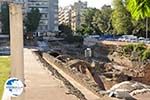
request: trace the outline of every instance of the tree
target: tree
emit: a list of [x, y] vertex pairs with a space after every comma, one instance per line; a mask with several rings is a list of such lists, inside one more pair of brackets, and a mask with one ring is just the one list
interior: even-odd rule
[[77, 33], [81, 35], [97, 34], [101, 33], [101, 31], [100, 31], [97, 23], [96, 22], [95, 23], [93, 19], [95, 15], [95, 11], [96, 12], [99, 10], [95, 8], [89, 8], [87, 9], [83, 12], [83, 13], [81, 25], [77, 28]]
[[70, 26], [64, 24], [60, 24], [62, 25], [59, 25], [59, 29], [63, 35], [64, 34], [66, 36], [73, 36], [72, 31]]
[[[142, 33], [145, 33], [146, 28], [146, 24], [145, 23], [146, 19], [134, 20], [135, 19], [132, 20], [133, 26], [133, 33], [137, 35], [138, 36], [146, 37], [144, 36], [146, 35]], [[150, 24], [150, 17], [148, 21], [149, 21]], [[149, 25], [149, 29], [150, 31], [150, 27]]]
[[87, 24], [84, 23], [82, 24], [78, 27], [76, 32], [79, 33], [77, 34], [83, 36], [92, 34], [94, 31], [94, 29]]
[[110, 33], [112, 30], [111, 16], [112, 12], [111, 6], [105, 5], [101, 8], [101, 10], [96, 11], [95, 14], [94, 18], [93, 18], [95, 23], [96, 23], [100, 30], [104, 33]]
[[145, 19], [146, 17], [150, 17], [150, 0], [127, 0], [127, 7], [131, 14], [133, 18], [137, 20], [141, 19]]
[[26, 31], [29, 32], [35, 32], [37, 29], [38, 28], [41, 17], [41, 14], [38, 8], [32, 8], [30, 12], [27, 13], [27, 16], [25, 20]]
[[1, 9], [1, 14], [2, 28], [2, 32], [5, 33], [9, 34], [10, 33], [9, 22], [9, 7], [7, 2], [6, 2], [2, 4]]
[[122, 0], [113, 0], [114, 12], [113, 10], [112, 17], [112, 23], [114, 30], [117, 30], [115, 31], [119, 34], [130, 34], [132, 30], [132, 25], [130, 13], [128, 12]]
[[82, 23], [84, 23], [90, 27], [92, 27], [93, 17], [95, 14], [95, 12], [98, 10], [95, 8], [88, 8], [88, 9], [84, 11], [83, 15], [83, 19]]
[[138, 20], [147, 18], [146, 19], [146, 39], [148, 36], [148, 19], [150, 16], [150, 0], [126, 0], [127, 2], [127, 7], [133, 18], [133, 19]]

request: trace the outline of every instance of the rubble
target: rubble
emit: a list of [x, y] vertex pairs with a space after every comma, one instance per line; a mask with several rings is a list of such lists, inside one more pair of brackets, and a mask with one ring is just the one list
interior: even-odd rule
[[123, 96], [132, 97], [134, 95], [135, 95], [146, 92], [150, 92], [150, 86], [144, 84], [134, 81], [125, 81], [123, 82], [122, 82], [113, 86], [111, 89], [107, 90], [106, 94], [107, 93], [110, 97], [111, 95], [111, 97], [115, 95], [115, 97], [120, 98], [126, 98]]
[[[76, 46], [67, 44], [63, 45], [64, 44], [56, 43], [60, 45], [60, 47], [56, 45], [60, 50], [59, 54], [52, 55], [54, 54], [50, 53], [49, 60], [64, 70], [71, 76], [81, 84], [93, 91], [97, 91], [93, 93], [103, 94], [102, 91], [106, 94], [110, 94], [111, 96], [115, 95], [115, 97], [122, 98], [132, 98], [132, 95], [144, 92], [149, 92], [149, 87], [144, 86], [144, 84], [149, 84], [150, 86], [150, 77], [149, 79], [150, 73], [150, 62], [142, 63], [144, 62], [137, 62], [133, 61], [122, 55], [121, 56], [118, 50], [117, 52], [115, 46], [109, 45], [99, 44], [95, 46], [91, 47], [93, 54], [94, 58], [92, 58], [88, 59], [84, 57], [84, 49], [86, 48], [76, 48]], [[93, 67], [91, 67], [91, 61], [96, 60]], [[126, 93], [126, 97], [122, 97], [125, 95]], [[139, 83], [137, 82], [141, 82], [141, 84]]]
[[93, 73], [91, 66], [88, 62], [84, 61], [85, 60], [75, 59], [69, 58], [69, 56], [64, 56], [66, 55], [60, 56], [60, 54], [56, 53], [43, 53], [43, 55], [42, 56], [52, 63], [54, 64], [70, 76], [75, 80], [90, 90], [97, 95], [100, 95], [99, 92], [101, 89], [104, 89], [104, 87], [102, 83], [100, 78], [96, 75], [98, 74]]
[[109, 97], [115, 97], [119, 99], [130, 100], [137, 100], [131, 96], [128, 92], [124, 91], [114, 91], [116, 92], [111, 92], [109, 95]]

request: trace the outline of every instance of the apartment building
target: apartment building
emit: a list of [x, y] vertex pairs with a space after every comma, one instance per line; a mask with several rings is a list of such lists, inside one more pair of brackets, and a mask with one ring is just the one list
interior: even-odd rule
[[41, 18], [38, 29], [37, 28], [37, 32], [58, 32], [58, 0], [28, 0], [28, 2], [27, 6], [28, 12], [33, 8], [38, 8], [38, 10], [39, 8], [41, 15], [42, 13]]
[[82, 17], [84, 11], [87, 7], [87, 2], [83, 2], [79, 0], [79, 1], [74, 3], [72, 13], [72, 19], [71, 26], [73, 31], [76, 31], [79, 26], [80, 26]]
[[61, 7], [59, 8], [59, 12], [58, 17], [59, 15], [58, 19], [59, 17], [59, 24], [63, 24], [71, 26], [71, 18], [72, 6], [70, 5], [71, 6], [67, 6], [63, 8]]
[[76, 31], [79, 26], [81, 23], [82, 16], [83, 12], [87, 7], [87, 2], [83, 2], [79, 0], [80, 1], [76, 2], [72, 5], [62, 8], [63, 7], [59, 8], [59, 24], [64, 24], [68, 25], [73, 29], [71, 30]]
[[41, 14], [42, 14], [38, 29], [37, 28], [37, 32], [42, 32], [40, 33], [47, 32], [58, 32], [58, 0], [4, 0], [0, 3], [5, 2], [11, 2], [19, 4], [22, 4], [22, 6], [24, 17], [26, 17], [27, 13], [30, 12], [31, 9], [33, 8], [37, 8], [39, 9]]

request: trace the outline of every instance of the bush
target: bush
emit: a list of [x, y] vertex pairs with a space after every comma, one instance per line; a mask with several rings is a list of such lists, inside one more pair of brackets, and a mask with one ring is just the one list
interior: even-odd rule
[[126, 54], [131, 54], [134, 49], [135, 45], [134, 44], [130, 44], [123, 47], [123, 52]]
[[148, 49], [144, 51], [142, 55], [142, 59], [143, 61], [149, 59], [150, 59], [150, 49]]
[[145, 60], [150, 59], [150, 49], [145, 49], [147, 48], [145, 44], [141, 43], [139, 44], [130, 44], [123, 47], [123, 52], [127, 57], [127, 55], [131, 57], [134, 57], [134, 58], [131, 59], [138, 59], [136, 58], [135, 57], [136, 56], [132, 56], [136, 54], [135, 53], [137, 54], [138, 58], [139, 59], [144, 61]]
[[146, 49], [146, 45], [144, 43], [140, 43], [136, 45], [134, 49], [134, 51], [140, 52], [144, 52]]
[[130, 54], [134, 51], [135, 52], [139, 52], [137, 53], [142, 54], [146, 49], [146, 45], [142, 43], [138, 43], [140, 44], [131, 44], [124, 46], [123, 50], [125, 54]]

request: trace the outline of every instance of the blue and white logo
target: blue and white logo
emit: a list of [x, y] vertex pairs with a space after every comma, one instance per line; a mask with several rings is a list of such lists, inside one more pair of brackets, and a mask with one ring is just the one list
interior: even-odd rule
[[21, 80], [20, 80], [16, 78], [11, 78], [7, 80], [5, 84], [5, 89], [8, 94], [12, 97], [16, 97], [21, 95], [24, 89], [24, 85]]

